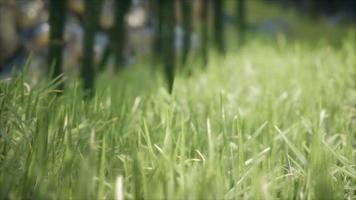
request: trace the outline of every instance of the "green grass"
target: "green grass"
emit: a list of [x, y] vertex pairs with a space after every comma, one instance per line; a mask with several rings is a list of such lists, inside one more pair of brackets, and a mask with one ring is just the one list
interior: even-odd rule
[[[356, 28], [354, 23], [342, 23], [328, 24], [328, 16], [321, 16], [314, 18], [311, 15], [307, 10], [303, 11], [298, 11], [294, 6], [283, 6], [279, 3], [275, 3], [264, 0], [249, 0], [246, 5], [246, 17], [247, 23], [251, 26], [255, 26], [270, 20], [281, 20], [289, 25], [287, 29], [288, 31], [287, 40], [302, 40], [305, 42], [313, 43], [316, 41], [327, 41], [334, 46], [341, 46], [340, 42], [341, 42], [340, 38]], [[236, 16], [236, 1], [226, 1], [225, 9], [232, 16]], [[229, 36], [236, 37], [235, 32], [237, 31], [228, 31]], [[231, 29], [235, 29], [237, 28], [232, 26]]]
[[83, 95], [76, 80], [67, 80], [67, 87], [63, 95], [57, 97], [53, 83], [45, 82], [30, 88], [22, 76], [0, 83], [0, 199], [105, 199], [114, 199], [117, 178], [122, 177], [124, 199], [341, 199], [356, 199], [355, 103], [356, 49], [354, 36], [343, 39], [341, 47], [335, 48], [324, 42], [312, 46], [297, 42], [288, 44], [281, 42], [273, 44], [257, 40], [248, 42], [247, 46], [237, 51], [231, 51], [223, 58], [213, 57], [206, 70], [193, 65], [193, 76], [177, 75], [173, 95], [168, 94], [160, 74], [152, 71], [152, 67], [142, 63], [124, 71], [119, 75], [104, 74], [99, 77], [96, 94], [91, 100], [83, 101]]

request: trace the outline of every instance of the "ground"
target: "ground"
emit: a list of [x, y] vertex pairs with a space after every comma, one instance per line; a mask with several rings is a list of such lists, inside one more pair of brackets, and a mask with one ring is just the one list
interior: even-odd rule
[[[178, 73], [175, 79], [173, 93], [169, 95], [160, 68], [144, 59], [137, 59], [136, 64], [116, 74], [106, 72], [98, 76], [95, 94], [92, 99], [85, 99], [77, 77], [67, 77], [64, 93], [59, 96], [56, 87], [57, 81], [43, 81], [36, 85], [28, 84], [26, 75], [16, 76], [11, 80], [0, 80], [0, 198], [20, 199], [24, 198], [39, 199], [113, 199], [116, 195], [129, 199], [356, 199], [356, 150], [355, 145], [356, 119], [356, 34], [347, 27], [343, 28], [312, 23], [288, 11], [285, 20], [293, 26], [293, 38], [278, 34], [273, 37], [262, 37], [251, 29], [244, 47], [236, 45], [235, 27], [227, 26], [228, 50], [226, 56], [218, 56], [211, 48], [209, 65], [204, 66], [193, 58], [188, 65], [189, 73]], [[273, 18], [276, 13], [285, 12], [282, 8], [264, 9], [266, 5], [250, 3], [248, 9], [248, 19], [253, 28], [263, 23], [267, 16]]]
[[55, 83], [45, 83], [29, 87], [21, 76], [11, 81], [1, 81], [0, 99], [1, 122], [0, 193], [2, 198], [8, 196], [16, 199], [21, 197], [44, 198], [113, 198], [115, 193], [115, 182], [118, 177], [122, 177], [124, 199], [140, 198], [213, 199], [227, 198], [266, 199], [272, 198], [291, 199], [355, 199], [355, 124], [351, 121], [355, 112], [355, 45], [354, 36], [352, 32], [342, 42], [341, 47], [335, 47], [323, 42], [313, 45], [297, 42], [269, 42], [257, 39], [248, 43], [245, 47], [229, 51], [225, 57], [217, 57], [213, 52], [209, 65], [204, 68], [197, 64], [191, 64], [194, 69], [191, 75], [177, 75], [173, 95], [168, 94], [162, 77], [153, 66], [140, 63], [123, 71], [118, 76], [106, 73], [98, 78], [96, 95], [90, 100], [82, 100], [82, 93], [76, 80], [67, 80], [67, 87], [63, 95], [58, 96], [53, 88]]

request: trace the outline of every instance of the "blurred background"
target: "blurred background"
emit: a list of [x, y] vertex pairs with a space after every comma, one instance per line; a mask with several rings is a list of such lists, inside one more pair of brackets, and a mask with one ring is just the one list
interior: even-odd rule
[[257, 38], [263, 38], [267, 40], [283, 42], [298, 40], [312, 43], [318, 40], [324, 40], [337, 46], [344, 33], [355, 28], [356, 12], [356, 0], [350, 0], [0, 0], [0, 72], [2, 78], [7, 77], [13, 72], [19, 71], [28, 64], [28, 72], [33, 83], [49, 73], [54, 77], [64, 74], [79, 73], [83, 78], [84, 86], [87, 90], [93, 87], [96, 74], [104, 70], [118, 71], [142, 60], [162, 66], [170, 88], [172, 84], [175, 71], [190, 62], [200, 62], [204, 67], [209, 61], [209, 52], [212, 48], [217, 54], [223, 56], [226, 51], [240, 48]]

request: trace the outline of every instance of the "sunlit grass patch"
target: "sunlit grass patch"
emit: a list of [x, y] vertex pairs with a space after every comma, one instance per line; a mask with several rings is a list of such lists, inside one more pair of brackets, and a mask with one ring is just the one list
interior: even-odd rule
[[334, 48], [323, 42], [313, 47], [300, 43], [266, 45], [256, 39], [237, 52], [228, 52], [225, 58], [218, 58], [214, 55], [206, 69], [194, 69], [191, 76], [181, 74], [176, 77], [173, 94], [169, 95], [165, 88], [163, 78], [149, 66], [141, 63], [125, 70], [118, 75], [104, 74], [98, 78], [96, 94], [92, 99], [84, 101], [80, 87], [76, 80], [69, 80], [63, 95], [58, 95], [49, 82], [29, 87], [22, 76], [0, 83], [0, 198], [8, 198], [111, 199], [121, 195], [126, 199], [144, 198], [149, 199], [165, 198], [188, 199], [217, 199], [226, 198], [267, 199], [271, 198], [294, 199], [355, 198], [355, 124], [352, 120], [355, 99], [355, 41], [348, 37], [341, 48]]

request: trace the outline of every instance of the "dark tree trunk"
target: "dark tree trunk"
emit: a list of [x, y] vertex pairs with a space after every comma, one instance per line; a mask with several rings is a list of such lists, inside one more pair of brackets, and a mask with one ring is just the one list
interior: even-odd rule
[[162, 5], [164, 0], [153, 0], [154, 2], [154, 11], [155, 9], [154, 16], [154, 23], [155, 33], [153, 45], [153, 47], [154, 61], [157, 65], [158, 61], [162, 61], [162, 52], [163, 54], [162, 45], [162, 33], [164, 13], [163, 12], [163, 5]]
[[103, 71], [106, 67], [110, 58], [111, 55], [114, 55], [115, 65], [114, 70], [116, 71], [124, 66], [125, 62], [124, 52], [125, 46], [125, 36], [126, 38], [125, 30], [126, 32], [125, 25], [125, 17], [127, 13], [129, 10], [131, 4], [131, 0], [117, 0], [113, 2], [115, 6], [114, 22], [114, 26], [110, 29], [109, 33], [111, 41], [105, 49], [103, 53], [102, 57], [99, 62], [99, 68], [98, 66], [99, 71]]
[[324, 3], [323, 1], [325, 0], [312, 0], [308, 3], [310, 3], [310, 14], [313, 19], [319, 18], [318, 17], [321, 12], [322, 8], [322, 7]]
[[129, 10], [131, 4], [131, 0], [116, 0], [115, 3], [115, 18], [114, 23], [115, 23], [111, 33], [111, 43], [115, 58], [115, 69], [117, 70], [123, 67], [125, 63], [124, 51], [125, 47], [125, 17], [127, 13]]
[[214, 35], [215, 45], [217, 49], [220, 54], [225, 54], [224, 31], [224, 21], [223, 17], [224, 13], [223, 11], [224, 5], [224, 0], [214, 0]]
[[246, 23], [246, 1], [244, 0], [238, 0], [237, 3], [237, 24], [238, 34], [239, 44], [242, 45], [243, 45], [245, 39]]
[[201, 0], [202, 5], [201, 8], [201, 54], [204, 67], [205, 66], [207, 65], [208, 61], [208, 46], [209, 40], [208, 42], [209, 30], [209, 7], [209, 1], [207, 0]]
[[175, 2], [172, 0], [162, 0], [161, 3], [163, 15], [164, 16], [162, 22], [162, 37], [164, 44], [163, 49], [163, 53], [164, 69], [166, 77], [168, 84], [168, 89], [170, 93], [172, 92], [174, 79], [175, 67], [175, 48], [174, 44], [175, 40], [175, 34], [174, 30], [175, 26]]
[[13, 8], [15, 5], [15, 3], [11, 1], [7, 2], [2, 2], [1, 1], [0, 8], [0, 62], [0, 74], [5, 65], [6, 65], [15, 57], [17, 56], [18, 52], [21, 52], [21, 46], [19, 42], [19, 38], [17, 37], [16, 28], [15, 10]]
[[97, 25], [99, 14], [101, 9], [100, 6], [100, 0], [85, 0], [84, 22], [84, 26], [83, 55], [83, 59], [81, 71], [82, 76], [83, 80], [83, 85], [84, 89], [88, 96], [91, 96], [94, 89], [95, 74], [94, 57], [94, 48], [95, 36]]
[[[62, 53], [64, 43], [63, 38], [65, 19], [66, 14], [65, 11], [66, 4], [66, 0], [50, 0], [49, 3], [49, 13], [50, 35], [50, 40], [49, 49], [48, 62], [49, 66], [53, 68], [49, 71], [52, 78], [56, 78], [62, 74], [62, 59], [63, 51]], [[62, 89], [64, 85], [60, 84], [58, 89]]]
[[190, 40], [191, 42], [192, 24], [192, 1], [190, 0], [181, 0], [182, 22], [184, 32], [183, 39], [182, 59], [182, 63], [183, 65], [186, 63], [191, 46]]

